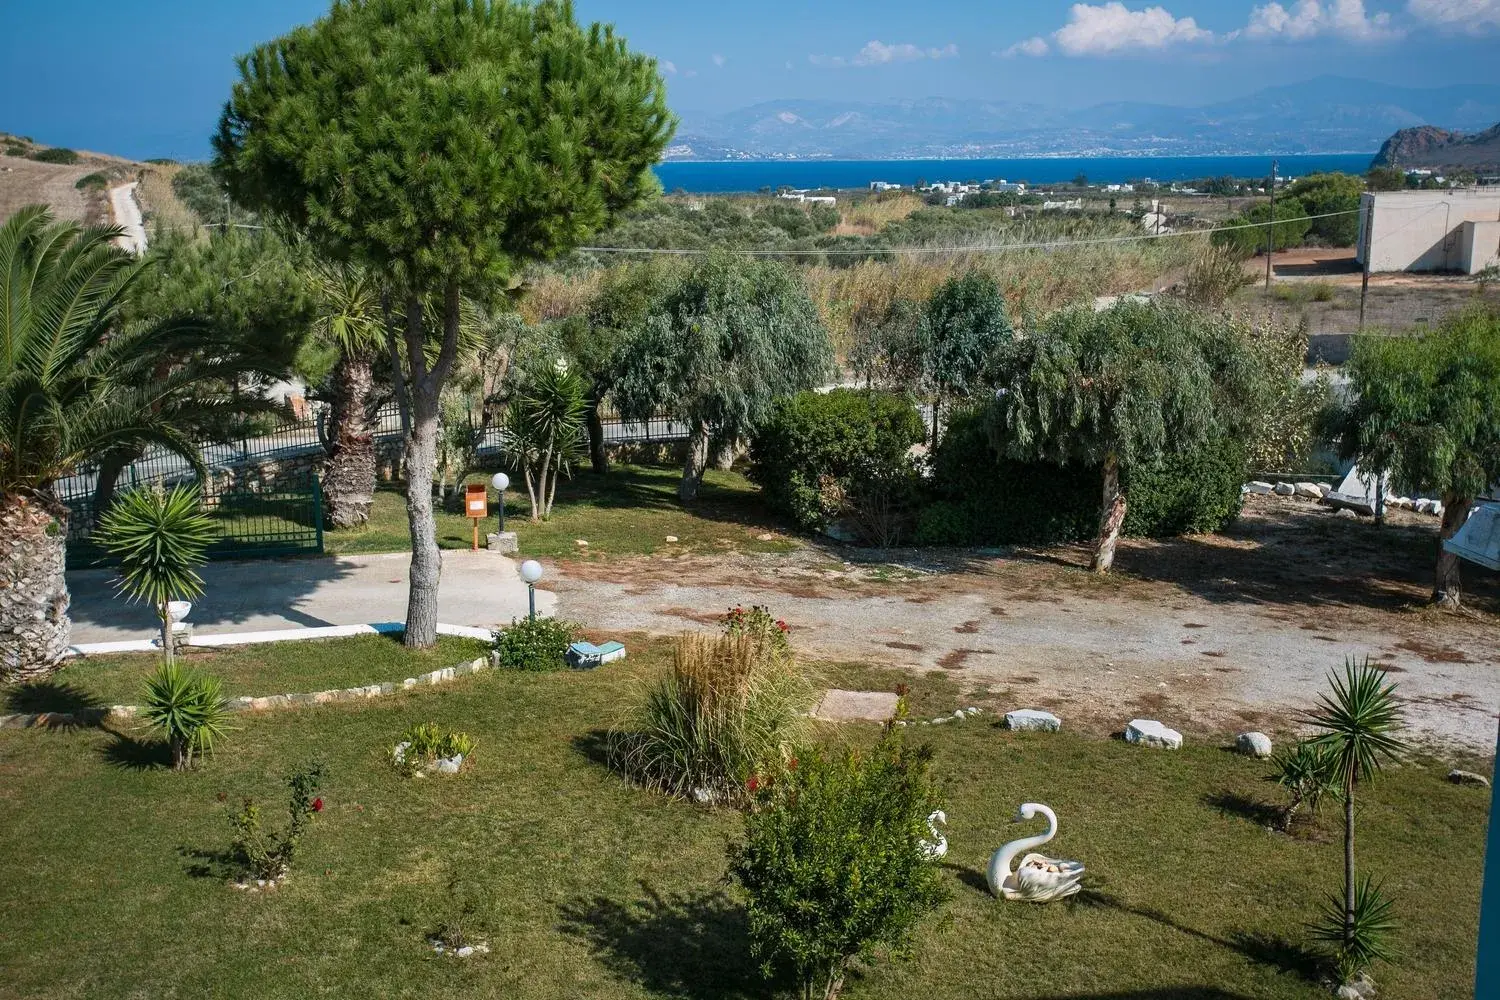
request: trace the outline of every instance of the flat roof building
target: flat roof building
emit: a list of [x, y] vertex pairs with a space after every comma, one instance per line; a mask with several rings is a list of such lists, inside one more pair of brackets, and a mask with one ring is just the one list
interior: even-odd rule
[[1359, 239], [1356, 245], [1356, 260], [1374, 272], [1409, 271], [1446, 271], [1475, 274], [1489, 267], [1500, 266], [1500, 190], [1474, 189], [1363, 193], [1361, 198]]

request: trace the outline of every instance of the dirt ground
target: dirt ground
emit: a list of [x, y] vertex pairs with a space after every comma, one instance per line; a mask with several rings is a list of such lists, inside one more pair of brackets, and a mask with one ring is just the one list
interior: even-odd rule
[[730, 605], [764, 603], [790, 623], [798, 650], [811, 657], [907, 667], [916, 677], [938, 670], [959, 678], [974, 702], [1000, 711], [1033, 706], [1053, 710], [1072, 727], [1117, 732], [1131, 717], [1155, 717], [1189, 735], [1216, 739], [1247, 727], [1287, 733], [1347, 656], [1372, 659], [1398, 683], [1408, 725], [1417, 738], [1485, 754], [1494, 752], [1500, 686], [1500, 575], [1465, 566], [1471, 608], [1461, 614], [1441, 614], [1426, 608], [1437, 528], [1435, 518], [1395, 511], [1388, 526], [1339, 519], [1312, 502], [1256, 497], [1239, 522], [1225, 534], [1122, 544], [1115, 575], [1101, 579], [1086, 571], [1087, 551], [1082, 546], [1033, 551], [873, 554], [845, 548], [811, 547], [789, 555], [745, 555], [564, 562], [555, 577], [561, 614], [587, 621], [603, 630], [669, 633], [710, 626]]

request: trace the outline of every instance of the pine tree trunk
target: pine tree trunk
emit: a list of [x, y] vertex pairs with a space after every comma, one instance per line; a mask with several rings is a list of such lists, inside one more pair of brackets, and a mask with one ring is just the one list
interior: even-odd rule
[[428, 648], [436, 642], [437, 603], [441, 566], [441, 556], [435, 537], [436, 527], [433, 506], [433, 491], [439, 418], [438, 388], [425, 379], [423, 384], [412, 385], [411, 390], [412, 423], [405, 449], [406, 502], [412, 550], [409, 578], [409, 595], [404, 643], [409, 648]]
[[70, 642], [69, 596], [65, 575], [67, 509], [13, 494], [0, 496], [0, 682], [28, 681], [44, 677], [56, 670]]
[[602, 475], [608, 472], [608, 456], [605, 449], [604, 430], [600, 411], [602, 406], [602, 395], [595, 389], [591, 389], [587, 402], [586, 421], [591, 468], [594, 473]]
[[1461, 497], [1445, 492], [1442, 497], [1443, 505], [1437, 555], [1435, 587], [1432, 599], [1434, 603], [1443, 608], [1456, 609], [1462, 607], [1462, 590], [1459, 558], [1445, 549], [1442, 544], [1456, 535], [1468, 519], [1472, 505], [1472, 498]]
[[368, 522], [376, 483], [375, 435], [369, 416], [369, 403], [373, 388], [373, 366], [368, 353], [357, 352], [352, 354], [342, 353], [332, 373], [333, 396], [329, 447], [323, 468], [324, 511], [329, 523], [336, 528], [360, 527]]
[[1103, 469], [1103, 490], [1099, 532], [1091, 568], [1096, 573], [1108, 573], [1113, 565], [1118, 538], [1126, 516], [1126, 499], [1120, 488], [1118, 457], [1112, 453], [1106, 457]]
[[700, 423], [695, 423], [690, 433], [684, 458], [682, 479], [678, 489], [680, 502], [687, 503], [693, 501], [696, 497], [708, 459], [709, 447], [709, 436], [706, 428]]

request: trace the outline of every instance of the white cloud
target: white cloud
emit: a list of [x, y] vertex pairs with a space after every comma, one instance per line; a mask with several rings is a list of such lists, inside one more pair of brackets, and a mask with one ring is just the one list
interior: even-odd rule
[[[1192, 17], [1177, 18], [1160, 5], [1132, 11], [1116, 0], [1099, 6], [1077, 3], [1070, 8], [1069, 21], [1051, 36], [1059, 51], [1072, 56], [1108, 55], [1133, 50], [1160, 50], [1174, 45], [1213, 42], [1213, 32], [1200, 28]], [[1019, 50], [1036, 55], [1038, 38], [1019, 44], [1031, 47]]]
[[836, 67], [854, 66], [863, 67], [895, 64], [926, 59], [936, 60], [959, 57], [958, 47], [953, 43], [940, 47], [923, 47], [909, 43], [888, 44], [873, 39], [852, 57], [817, 55], [808, 56], [813, 65]]
[[711, 60], [716, 67], [723, 67], [727, 59], [721, 54], [716, 53], [712, 55]]
[[1447, 30], [1461, 31], [1472, 34], [1479, 34], [1490, 28], [1500, 28], [1500, 0], [1408, 0], [1407, 10], [1416, 19]]
[[661, 70], [668, 75], [676, 75], [678, 71], [676, 66], [671, 60], [660, 60], [658, 64]]
[[1050, 46], [1043, 37], [1034, 37], [1014, 44], [999, 53], [1002, 58], [1009, 58], [1019, 55], [1038, 57], [1046, 55], [1050, 50]]
[[[1323, 36], [1332, 36], [1351, 41], [1370, 42], [1389, 40], [1401, 37], [1403, 32], [1391, 25], [1391, 16], [1387, 13], [1367, 13], [1363, 0], [1330, 0], [1325, 4], [1315, 0], [1299, 0], [1289, 9], [1274, 1], [1265, 5], [1253, 8], [1244, 35], [1254, 39], [1281, 39], [1297, 41]], [[1500, 0], [1488, 0], [1497, 4]]]

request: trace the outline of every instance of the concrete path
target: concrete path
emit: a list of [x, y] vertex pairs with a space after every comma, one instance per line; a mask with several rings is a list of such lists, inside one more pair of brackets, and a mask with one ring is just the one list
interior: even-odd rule
[[[409, 554], [391, 554], [212, 563], [204, 568], [205, 594], [195, 605], [189, 620], [198, 635], [291, 628], [404, 621], [406, 609]], [[450, 624], [490, 627], [527, 614], [527, 590], [512, 559], [490, 552], [444, 551], [437, 620]], [[72, 641], [76, 644], [150, 638], [157, 628], [152, 610], [116, 595], [114, 574], [107, 570], [82, 570], [67, 574], [72, 597]], [[551, 591], [537, 590], [537, 614], [553, 614], [557, 600]]]
[[137, 184], [133, 183], [111, 188], [109, 192], [112, 213], [115, 224], [125, 230], [124, 234], [116, 243], [121, 247], [141, 257], [147, 249], [147, 236], [144, 229], [143, 216], [135, 196]]

